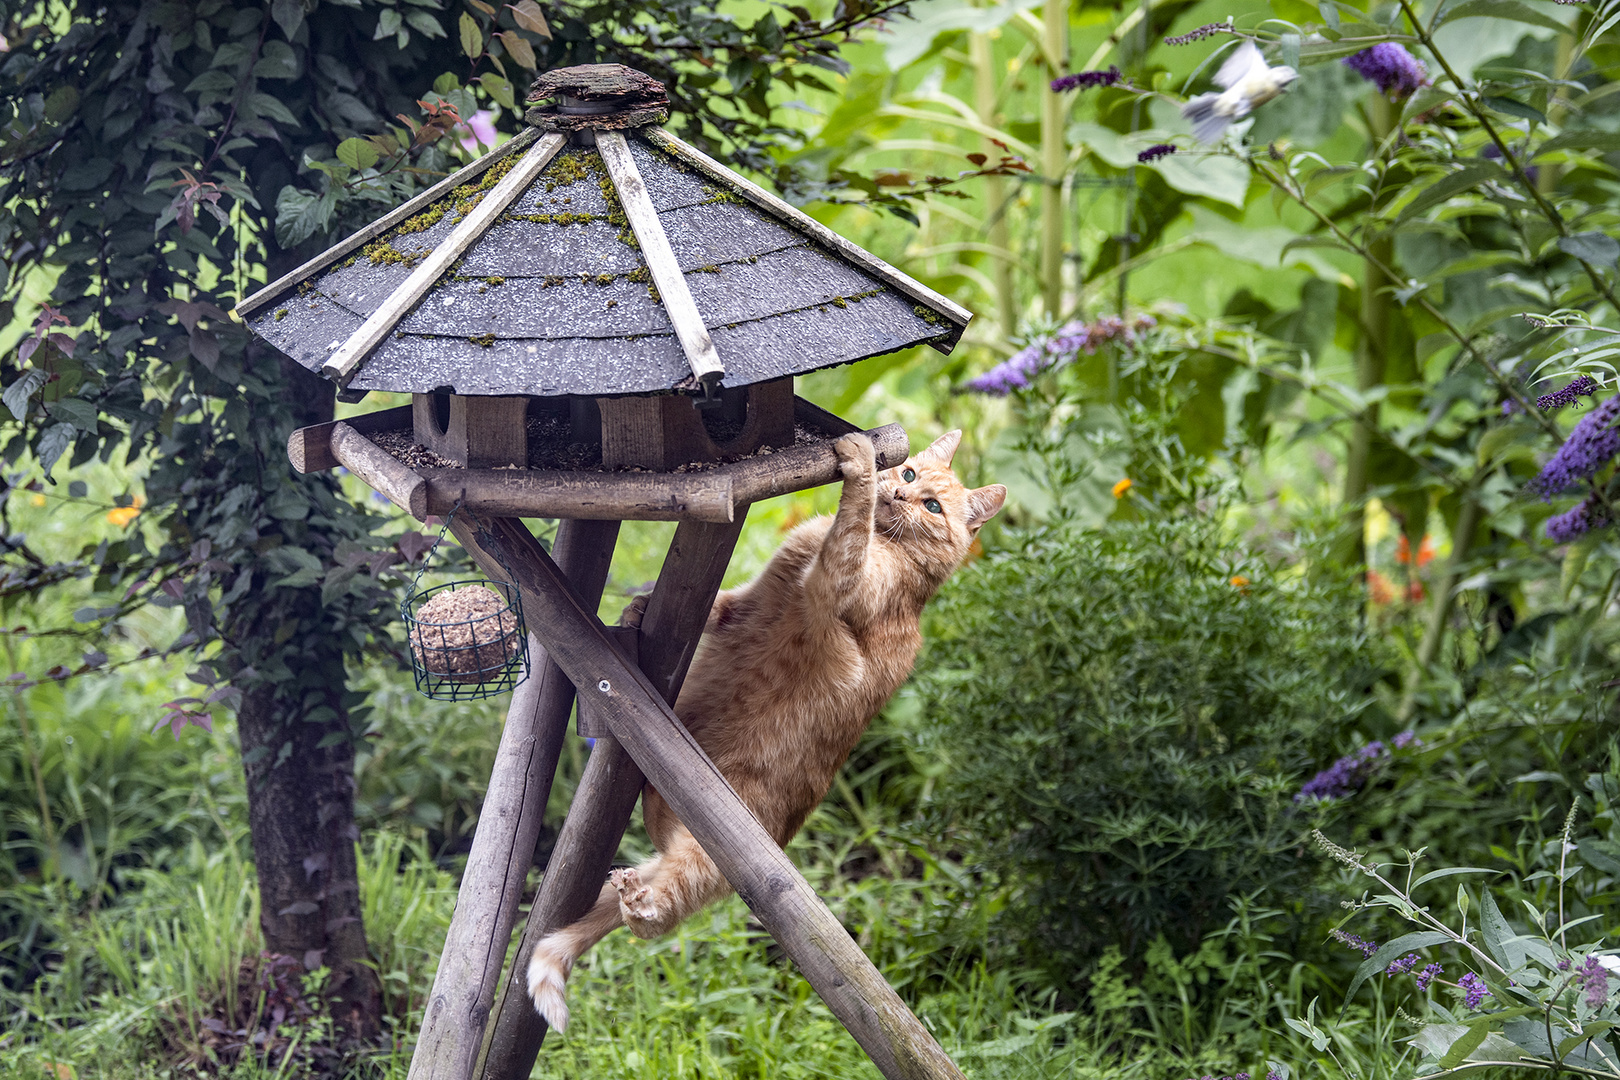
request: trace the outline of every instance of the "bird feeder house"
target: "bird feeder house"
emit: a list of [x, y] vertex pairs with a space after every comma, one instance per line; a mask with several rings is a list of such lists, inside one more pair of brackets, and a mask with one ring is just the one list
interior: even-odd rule
[[[887, 1076], [960, 1076], [938, 1045], [885, 984], [687, 734], [671, 710], [750, 503], [839, 479], [832, 441], [855, 427], [794, 395], [794, 376], [924, 343], [949, 353], [971, 315], [665, 130], [668, 98], [657, 80], [616, 64], [554, 70], [536, 80], [526, 131], [237, 305], [251, 330], [357, 402], [373, 391], [411, 395], [411, 404], [298, 430], [288, 452], [300, 473], [344, 466], [416, 518], [454, 515], [451, 530], [489, 575], [515, 581], [530, 630], [528, 679], [517, 686], [412, 1069], [411, 1078], [526, 1077], [544, 1031], [517, 978], [494, 995], [575, 691], [581, 725], [600, 736], [525, 928], [518, 972], [536, 936], [581, 915], [597, 894], [641, 786], [653, 782]], [[640, 631], [607, 631], [595, 615], [621, 520], [680, 521]], [[894, 423], [870, 432], [883, 469], [907, 457], [906, 433]], [[532, 517], [562, 519], [549, 553], [520, 521]]]

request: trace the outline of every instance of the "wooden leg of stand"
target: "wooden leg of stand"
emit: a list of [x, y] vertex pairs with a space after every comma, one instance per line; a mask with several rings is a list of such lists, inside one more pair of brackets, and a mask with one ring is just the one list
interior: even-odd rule
[[622, 658], [591, 608], [582, 604], [557, 566], [526, 532], [500, 518], [473, 524], [474, 540], [483, 549], [502, 551], [523, 593], [524, 605], [543, 632], [552, 657], [607, 721], [615, 736], [744, 900], [886, 1077], [892, 1080], [962, 1080], [961, 1072], [875, 968], [719, 772], [645, 675]]
[[[410, 1067], [409, 1080], [467, 1080], [473, 1070], [535, 848], [574, 697], [574, 687], [531, 632], [528, 678], [515, 689], [458, 898]], [[600, 599], [619, 525], [616, 521], [565, 521], [560, 527], [555, 548], [557, 561], [582, 599]], [[509, 577], [498, 561], [481, 559], [480, 564], [491, 577]]]
[[[551, 857], [513, 964], [498, 1000], [487, 1048], [478, 1076], [483, 1080], [527, 1080], [547, 1030], [544, 1020], [536, 1013], [526, 990], [526, 969], [535, 941], [582, 916], [596, 899], [643, 787], [643, 774], [613, 737], [597, 739]], [[679, 526], [645, 614], [638, 649], [641, 668], [671, 704], [677, 696], [743, 524], [746, 509], [735, 522], [721, 525], [685, 521]]]

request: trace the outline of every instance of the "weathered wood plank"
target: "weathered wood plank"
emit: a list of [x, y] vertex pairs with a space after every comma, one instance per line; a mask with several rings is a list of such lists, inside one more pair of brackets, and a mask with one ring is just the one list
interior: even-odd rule
[[[446, 459], [471, 469], [528, 469], [526, 414], [530, 398], [523, 396], [488, 396], [449, 394], [413, 394], [411, 423], [415, 440]], [[442, 404], [447, 415], [441, 428], [438, 412]]]
[[[523, 933], [510, 976], [504, 983], [486, 1053], [478, 1074], [481, 1080], [527, 1080], [547, 1029], [526, 992], [526, 969], [535, 941], [582, 916], [597, 897], [644, 784], [642, 773], [614, 738], [598, 738], [557, 841]], [[677, 530], [643, 619], [639, 657], [641, 669], [671, 704], [676, 699], [744, 523], [741, 518], [726, 526], [684, 521]]]
[[727, 522], [735, 516], [732, 478], [724, 473], [602, 473], [583, 471], [525, 470], [423, 469], [425, 508], [428, 513], [446, 514], [463, 496], [467, 507], [498, 516], [580, 518], [627, 520], [697, 520]]
[[[605, 719], [601, 718], [583, 699], [576, 713], [576, 732], [580, 737], [590, 739], [611, 738], [611, 731]], [[639, 664], [639, 632], [636, 628], [621, 626], [607, 626], [607, 631], [610, 638], [628, 662]]]
[[555, 564], [509, 519], [468, 522], [481, 549], [503, 551], [523, 594], [525, 611], [545, 635], [550, 655], [608, 720], [616, 738], [693, 834], [729, 881], [887, 1078], [961, 1078], [962, 1074], [862, 952], [672, 712], [648, 678], [617, 654], [591, 608], [581, 603]]
[[457, 187], [475, 179], [507, 156], [527, 149], [541, 134], [537, 129], [527, 129], [515, 137], [442, 180], [337, 244], [240, 301], [233, 312], [241, 318], [249, 318], [288, 289], [313, 276], [419, 212]]
[[703, 317], [699, 311], [622, 133], [598, 130], [596, 144], [642, 252], [652, 279], [695, 376], [704, 386], [716, 387], [724, 375], [724, 368], [716, 352]]
[[[410, 1067], [409, 1080], [464, 1080], [472, 1074], [534, 852], [574, 697], [574, 687], [531, 633], [529, 659], [531, 675], [514, 692], [450, 926]], [[558, 565], [584, 600], [600, 600], [619, 526], [617, 522], [573, 521], [560, 524], [555, 549]], [[498, 562], [489, 559], [480, 565], [491, 576], [507, 576]]]
[[288, 438], [288, 456], [295, 470], [301, 474], [328, 470], [338, 467], [339, 463], [331, 451], [331, 434], [337, 423], [346, 423], [356, 431], [366, 435], [381, 431], [388, 431], [410, 426], [412, 416], [411, 405], [394, 408], [296, 429]]
[[[764, 210], [812, 236], [823, 245], [858, 266], [874, 274], [890, 286], [946, 316], [954, 325], [958, 337], [973, 316], [971, 312], [898, 270], [771, 193], [747, 180], [661, 127], [649, 126], [638, 131], [648, 141]], [[947, 346], [936, 346], [941, 352], [950, 353], [954, 340]]]
[[451, 232], [411, 273], [400, 285], [327, 360], [320, 371], [324, 376], [346, 383], [375, 347], [384, 339], [442, 275], [542, 171], [567, 141], [567, 136], [559, 133], [543, 135], [495, 186], [462, 219]]
[[375, 490], [419, 520], [427, 517], [427, 483], [423, 478], [344, 421], [333, 424], [329, 442], [330, 450], [337, 462], [347, 468]]

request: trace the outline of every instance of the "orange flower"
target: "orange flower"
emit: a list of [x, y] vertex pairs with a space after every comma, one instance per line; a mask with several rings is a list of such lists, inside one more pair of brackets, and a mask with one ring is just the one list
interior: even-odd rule
[[[1435, 553], [1435, 545], [1432, 537], [1425, 536], [1420, 545], [1418, 555], [1417, 564], [1420, 568], [1432, 561]], [[1409, 564], [1411, 557], [1408, 537], [1403, 533], [1398, 538], [1395, 558], [1398, 564]]]
[[1395, 598], [1395, 591], [1394, 587], [1387, 577], [1377, 571], [1369, 571], [1367, 575], [1367, 584], [1371, 601], [1376, 604], [1382, 605], [1391, 603]]
[[1133, 482], [1129, 477], [1118, 480], [1112, 487], [1112, 495], [1117, 499], [1121, 498], [1133, 487]]
[[1230, 585], [1237, 589], [1241, 592], [1247, 594], [1250, 581], [1247, 577], [1240, 575], [1234, 575], [1229, 580]]
[[117, 507], [108, 512], [106, 516], [108, 521], [116, 526], [126, 527], [140, 515], [144, 501], [140, 496], [136, 496], [131, 506]]

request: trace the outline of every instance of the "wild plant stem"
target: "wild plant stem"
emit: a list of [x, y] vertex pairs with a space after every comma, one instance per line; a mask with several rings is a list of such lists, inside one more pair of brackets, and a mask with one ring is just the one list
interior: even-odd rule
[[[1041, 254], [1041, 278], [1044, 307], [1049, 317], [1059, 318], [1062, 307], [1063, 278], [1064, 210], [1062, 178], [1067, 166], [1064, 120], [1066, 97], [1047, 86], [1042, 91], [1042, 198], [1041, 227], [1043, 235]], [[1043, 11], [1043, 51], [1051, 66], [1048, 79], [1061, 75], [1068, 62], [1069, 0], [1046, 0]]]
[[[40, 811], [42, 827], [47, 849], [41, 863], [46, 876], [54, 876], [52, 869], [55, 865], [57, 846], [52, 815], [43, 779], [41, 764], [28, 721], [28, 713], [23, 688], [19, 687], [14, 690], [13, 697], [24, 746], [28, 756]], [[3, 636], [9, 670], [14, 673], [18, 670], [13, 635], [10, 631], [4, 631]]]

